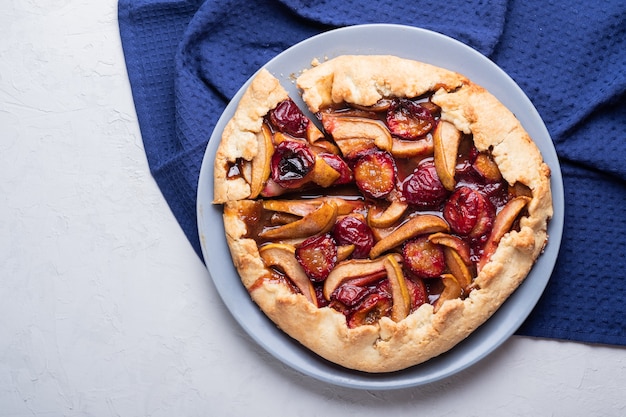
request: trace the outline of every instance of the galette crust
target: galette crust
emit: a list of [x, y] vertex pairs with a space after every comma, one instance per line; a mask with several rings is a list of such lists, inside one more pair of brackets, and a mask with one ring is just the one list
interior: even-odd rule
[[228, 201], [241, 200], [249, 197], [251, 192], [249, 183], [242, 177], [228, 178], [229, 166], [239, 159], [250, 161], [256, 156], [264, 116], [279, 103], [289, 97], [287, 91], [281, 86], [278, 80], [265, 69], [261, 69], [252, 81], [249, 87], [244, 93], [232, 118], [225, 127], [216, 154], [214, 165], [214, 199], [213, 203], [218, 204]]
[[416, 61], [404, 59], [394, 56], [370, 56], [364, 55], [358, 56], [344, 55], [325, 62], [311, 69], [304, 71], [297, 80], [297, 85], [302, 91], [303, 99], [311, 111], [315, 113], [324, 107], [343, 102], [365, 106], [369, 106], [374, 104], [383, 97], [418, 97], [430, 91], [436, 91], [441, 88], [448, 91], [453, 90], [467, 82], [465, 77], [459, 74], [439, 67]]
[[[277, 103], [279, 88], [261, 73], [244, 96], [235, 116], [224, 131], [215, 164], [215, 203], [224, 203], [224, 217], [227, 239], [233, 260], [243, 283], [263, 312], [286, 333], [323, 358], [348, 368], [374, 373], [396, 371], [424, 362], [447, 351], [463, 340], [488, 319], [524, 280], [547, 242], [547, 224], [552, 215], [549, 168], [544, 162], [538, 149], [514, 115], [492, 95], [460, 74], [430, 65], [390, 56], [341, 56], [304, 71], [296, 82], [308, 107], [313, 113], [334, 103], [346, 102], [367, 107], [383, 97], [413, 97], [436, 91], [431, 100], [441, 107], [441, 118], [452, 123], [460, 130], [474, 136], [475, 145], [481, 150], [490, 150], [508, 184], [523, 183], [532, 190], [532, 199], [527, 207], [528, 215], [521, 219], [519, 231], [511, 231], [502, 238], [490, 261], [482, 268], [474, 282], [477, 287], [467, 298], [445, 301], [435, 315], [432, 304], [425, 304], [407, 317], [397, 323], [388, 318], [381, 319], [377, 324], [348, 328], [343, 314], [331, 308], [317, 308], [302, 295], [294, 293], [284, 285], [266, 278], [271, 274], [261, 259], [255, 240], [246, 238], [247, 230], [238, 213], [255, 203], [247, 200], [245, 185], [229, 184], [222, 172], [224, 165], [239, 158], [251, 159], [263, 116]], [[275, 91], [271, 100], [265, 100], [269, 95], [258, 91]]]

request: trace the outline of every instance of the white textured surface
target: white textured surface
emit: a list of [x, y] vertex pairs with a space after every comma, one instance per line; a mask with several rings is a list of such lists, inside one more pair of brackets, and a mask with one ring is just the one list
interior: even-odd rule
[[259, 348], [237, 326], [221, 302], [203, 266], [184, 237], [148, 171], [117, 32], [117, 0], [1, 0], [0, 5], [0, 289], [0, 416], [214, 416], [419, 415], [622, 416], [626, 414], [626, 349], [514, 337], [484, 361], [451, 378], [424, 387], [388, 392], [363, 392], [329, 386], [289, 370]]

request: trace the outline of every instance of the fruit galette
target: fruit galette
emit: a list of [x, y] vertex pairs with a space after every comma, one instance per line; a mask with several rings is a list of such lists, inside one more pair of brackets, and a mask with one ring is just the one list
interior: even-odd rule
[[313, 66], [297, 77], [296, 84], [309, 111], [317, 120], [308, 119], [270, 72], [261, 70], [243, 95], [232, 119], [226, 125], [217, 151], [214, 169], [214, 204], [224, 204], [225, 233], [235, 267], [253, 300], [283, 331], [324, 358], [345, 367], [368, 372], [388, 372], [413, 366], [449, 350], [486, 321], [522, 282], [547, 243], [547, 223], [552, 214], [549, 167], [543, 162], [540, 152], [514, 115], [487, 91], [458, 73], [422, 63], [391, 56], [341, 56]]

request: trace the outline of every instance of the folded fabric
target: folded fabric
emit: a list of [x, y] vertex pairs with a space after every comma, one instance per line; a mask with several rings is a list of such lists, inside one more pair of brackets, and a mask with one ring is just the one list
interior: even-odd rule
[[212, 129], [230, 99], [253, 73], [272, 57], [305, 38], [336, 27], [367, 23], [392, 23], [412, 25], [440, 32], [463, 42], [490, 57], [516, 81], [534, 103], [552, 135], [561, 164], [565, 189], [565, 231], [557, 265], [543, 297], [517, 334], [568, 339], [595, 343], [626, 344], [626, 257], [626, 215], [622, 207], [626, 197], [626, 10], [620, 1], [590, 3], [577, 0], [564, 5], [556, 2], [494, 0], [435, 3], [431, 2], [351, 1], [327, 3], [323, 0], [313, 3], [295, 0], [245, 2], [240, 0], [119, 0], [120, 31], [139, 122], [151, 172], [195, 251], [201, 256], [196, 220], [196, 191], [201, 162]]

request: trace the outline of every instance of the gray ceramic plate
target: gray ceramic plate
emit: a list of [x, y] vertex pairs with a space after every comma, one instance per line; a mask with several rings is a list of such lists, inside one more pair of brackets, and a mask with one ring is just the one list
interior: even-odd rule
[[199, 233], [205, 260], [214, 283], [226, 306], [239, 324], [255, 341], [280, 361], [304, 374], [335, 385], [369, 390], [402, 388], [426, 384], [452, 375], [483, 359], [513, 334], [528, 316], [542, 294], [554, 268], [562, 236], [564, 204], [561, 172], [553, 143], [543, 122], [530, 100], [510, 77], [486, 57], [469, 47], [444, 35], [418, 28], [395, 25], [362, 25], [333, 30], [308, 39], [288, 49], [264, 66], [278, 78], [296, 101], [300, 103], [292, 76], [309, 67], [313, 58], [323, 59], [345, 54], [390, 54], [418, 60], [460, 72], [492, 93], [514, 113], [536, 142], [552, 172], [552, 183], [555, 215], [549, 225], [549, 244], [526, 280], [492, 317], [464, 341], [448, 352], [425, 363], [402, 371], [384, 374], [370, 374], [348, 370], [328, 362], [304, 348], [281, 331], [257, 308], [242, 285], [232, 263], [223, 232], [222, 207], [211, 205], [213, 193], [213, 162], [223, 128], [234, 112], [240, 98], [250, 81], [243, 86], [224, 111], [215, 128], [205, 154], [199, 179], [197, 208]]

